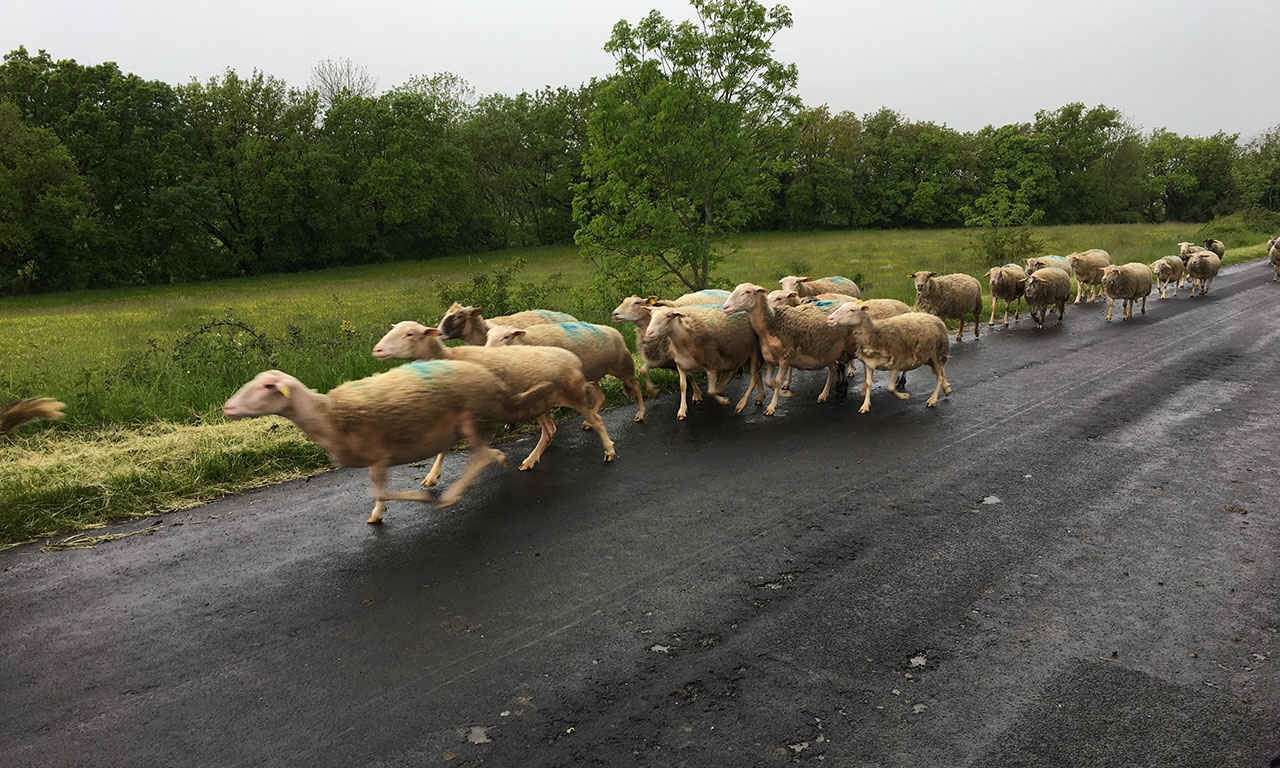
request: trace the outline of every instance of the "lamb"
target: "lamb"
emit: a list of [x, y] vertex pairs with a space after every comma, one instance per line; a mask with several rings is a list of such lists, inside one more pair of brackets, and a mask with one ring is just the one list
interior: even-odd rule
[[1156, 277], [1160, 293], [1160, 300], [1166, 299], [1166, 290], [1172, 285], [1173, 291], [1173, 297], [1177, 296], [1178, 287], [1181, 283], [1184, 272], [1184, 266], [1182, 261], [1179, 257], [1170, 255], [1157, 260], [1150, 265]]
[[[658, 391], [647, 374], [650, 369], [659, 368], [676, 370], [677, 366], [669, 351], [669, 342], [665, 336], [647, 339], [645, 334], [651, 317], [651, 308], [655, 306], [674, 306], [669, 302], [661, 301], [655, 296], [644, 298], [637, 296], [630, 296], [625, 299], [613, 310], [612, 319], [616, 322], [630, 321], [635, 325], [636, 350], [641, 355], [642, 363], [639, 373], [650, 396], [656, 395]], [[690, 379], [693, 391], [693, 402], [701, 402], [701, 393], [696, 382]]]
[[1026, 270], [1029, 275], [1040, 269], [1048, 267], [1056, 267], [1061, 269], [1069, 276], [1073, 274], [1070, 263], [1066, 258], [1055, 255], [1045, 255], [1045, 256], [1030, 258], [1026, 260]]
[[917, 271], [908, 276], [914, 280], [917, 292], [915, 311], [933, 314], [945, 319], [958, 319], [960, 323], [956, 339], [957, 343], [962, 339], [965, 318], [972, 312], [974, 319], [974, 338], [979, 338], [980, 315], [983, 309], [983, 295], [979, 281], [972, 276], [958, 273], [938, 276], [935, 272]]
[[1210, 251], [1202, 250], [1193, 254], [1187, 262], [1186, 272], [1191, 281], [1191, 297], [1197, 295], [1197, 289], [1201, 295], [1207, 295], [1212, 281], [1220, 269], [1221, 261], [1217, 254]]
[[444, 339], [461, 339], [468, 345], [482, 346], [486, 344], [488, 328], [494, 324], [523, 328], [535, 325], [577, 321], [574, 317], [566, 313], [541, 309], [518, 312], [511, 315], [496, 317], [486, 321], [482, 314], [482, 308], [467, 306], [454, 302], [442, 318], [438, 326]]
[[1140, 297], [1142, 304], [1141, 314], [1145, 315], [1145, 302], [1152, 289], [1152, 270], [1145, 264], [1137, 262], [1120, 265], [1110, 265], [1103, 270], [1103, 285], [1110, 302], [1106, 322], [1111, 320], [1115, 299], [1122, 299], [1122, 320], [1132, 319], [1132, 308]]
[[1074, 303], [1080, 304], [1084, 287], [1087, 283], [1092, 289], [1087, 303], [1093, 303], [1096, 298], [1101, 285], [1103, 269], [1112, 263], [1107, 251], [1097, 248], [1086, 251], [1069, 254], [1066, 258], [1071, 268], [1069, 274], [1073, 274], [1077, 281], [1077, 293]]
[[1043, 329], [1049, 306], [1056, 306], [1059, 317], [1057, 324], [1061, 324], [1065, 313], [1065, 304], [1070, 297], [1071, 287], [1071, 279], [1066, 271], [1057, 267], [1041, 267], [1029, 273], [1026, 283], [1025, 296], [1031, 315], [1039, 329]]
[[421, 460], [444, 451], [462, 437], [472, 445], [469, 460], [461, 476], [438, 498], [438, 507], [454, 504], [478, 473], [493, 462], [505, 465], [506, 455], [487, 446], [486, 432], [490, 426], [506, 421], [509, 410], [521, 408], [524, 399], [539, 392], [515, 393], [491, 372], [474, 363], [455, 361], [418, 361], [374, 376], [342, 384], [323, 395], [311, 390], [294, 377], [275, 369], [260, 373], [225, 402], [223, 412], [231, 420], [276, 413], [290, 420], [326, 451], [338, 466], [368, 468], [375, 504], [367, 523], [381, 523], [387, 500], [400, 499], [434, 502], [434, 495], [423, 491], [395, 493], [385, 491], [389, 467]]
[[826, 325], [827, 312], [811, 303], [774, 310], [767, 308], [766, 289], [750, 282], [737, 285], [722, 308], [726, 314], [745, 313], [750, 320], [751, 328], [759, 339], [760, 351], [764, 360], [779, 366], [772, 399], [763, 414], [774, 415], [782, 384], [792, 366], [808, 370], [828, 369], [827, 381], [817, 400], [825, 403], [830, 393], [832, 384], [838, 375], [840, 364], [853, 357], [855, 343], [850, 332]]
[[1209, 238], [1204, 241], [1204, 248], [1216, 254], [1221, 260], [1225, 255], [1225, 246], [1223, 242], [1212, 238]]
[[1004, 320], [1003, 325], [1007, 328], [1009, 324], [1008, 312], [1011, 302], [1015, 305], [1015, 322], [1021, 314], [1017, 304], [1024, 296], [1027, 273], [1021, 266], [1014, 264], [1007, 264], [1002, 267], [995, 267], [989, 270], [987, 275], [992, 296], [992, 306], [989, 327], [994, 325], [994, 318], [998, 301], [1003, 300], [1005, 304]]
[[823, 293], [838, 293], [856, 298], [860, 298], [860, 290], [854, 281], [840, 276], [833, 276], [816, 279], [809, 277], [787, 276], [778, 280], [783, 291], [796, 291], [801, 298], [817, 295]]
[[937, 381], [934, 392], [926, 402], [926, 407], [934, 407], [941, 391], [950, 396], [952, 389], [945, 376], [944, 365], [949, 355], [948, 333], [944, 322], [933, 314], [916, 312], [908, 313], [880, 320], [874, 319], [864, 304], [849, 302], [836, 309], [826, 320], [832, 326], [850, 326], [857, 341], [858, 357], [864, 364], [863, 403], [858, 412], [865, 414], [870, 411], [870, 395], [873, 371], [880, 367], [890, 369], [890, 391], [902, 399], [908, 399], [910, 394], [897, 391], [895, 381], [900, 373], [926, 365], [931, 366]]
[[[608, 374], [620, 379], [625, 391], [637, 400], [638, 408], [634, 421], [642, 423], [645, 413], [643, 393], [635, 375], [635, 363], [620, 332], [610, 326], [575, 321], [535, 325], [523, 329], [491, 323], [488, 332], [486, 346], [495, 347], [516, 344], [523, 345], [560, 347], [576, 354], [581, 361], [583, 373], [588, 381], [597, 382]], [[592, 427], [584, 423], [584, 430]]]
[[[521, 471], [534, 468], [556, 432], [556, 425], [551, 413], [553, 408], [562, 406], [575, 409], [595, 429], [605, 449], [605, 462], [612, 461], [617, 454], [598, 412], [605, 397], [598, 386], [585, 380], [580, 360], [570, 351], [553, 347], [509, 347], [500, 349], [467, 346], [450, 348], [441, 343], [439, 330], [413, 321], [405, 321], [395, 324], [373, 349], [373, 355], [380, 360], [458, 360], [477, 363], [493, 373], [514, 391], [526, 391], [544, 382], [550, 385], [540, 398], [525, 398], [522, 409], [506, 413], [508, 424], [535, 418], [541, 428], [541, 439], [519, 467]], [[432, 486], [439, 480], [444, 454], [439, 455], [421, 485]]]
[[0, 437], [16, 429], [26, 423], [37, 420], [54, 420], [62, 418], [65, 404], [50, 398], [41, 397], [17, 400], [6, 404], [0, 408]]
[[1280, 281], [1280, 237], [1273, 237], [1268, 240], [1266, 251], [1268, 255], [1269, 263], [1273, 268], [1275, 275], [1272, 282]]
[[683, 420], [687, 415], [686, 388], [689, 373], [700, 370], [706, 373], [708, 378], [707, 393], [723, 405], [729, 400], [720, 394], [729, 379], [717, 388], [717, 377], [724, 372], [735, 372], [743, 366], [750, 366], [750, 380], [748, 388], [736, 405], [735, 412], [741, 413], [753, 391], [757, 392], [756, 404], [763, 401], [763, 386], [759, 377], [760, 349], [758, 340], [746, 317], [728, 316], [719, 308], [697, 306], [683, 307], [660, 307], [652, 307], [652, 315], [645, 333], [647, 339], [668, 339], [672, 356], [676, 362], [680, 380], [681, 400], [676, 419]]

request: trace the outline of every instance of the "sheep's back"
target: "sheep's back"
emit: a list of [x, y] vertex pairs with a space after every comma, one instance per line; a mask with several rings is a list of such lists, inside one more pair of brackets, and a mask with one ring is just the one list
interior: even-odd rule
[[956, 273], [932, 277], [924, 292], [918, 293], [915, 308], [917, 312], [925, 312], [947, 318], [959, 319], [969, 314], [981, 311], [982, 291], [981, 283], [975, 278], [965, 274]]
[[566, 313], [542, 309], [520, 311], [509, 315], [487, 319], [489, 323], [495, 325], [505, 325], [520, 328], [526, 328], [537, 325], [570, 322], [576, 322], [576, 318]]

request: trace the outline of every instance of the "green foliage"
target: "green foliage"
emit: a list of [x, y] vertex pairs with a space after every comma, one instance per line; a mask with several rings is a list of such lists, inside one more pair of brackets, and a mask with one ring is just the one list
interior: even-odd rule
[[767, 203], [794, 137], [793, 116], [801, 105], [793, 92], [797, 78], [796, 67], [778, 62], [772, 56], [772, 37], [792, 24], [790, 13], [783, 5], [768, 9], [752, 0], [692, 0], [700, 21], [675, 24], [655, 11], [635, 25], [619, 21], [605, 49], [616, 57], [617, 73], [600, 86], [587, 129], [589, 143], [582, 164], [587, 181], [578, 186], [574, 206], [578, 243], [598, 269], [598, 281], [617, 295], [645, 290], [700, 289], [712, 285], [712, 271], [723, 260], [722, 239], [741, 228]]
[[482, 307], [488, 316], [496, 316], [551, 306], [555, 298], [565, 293], [569, 287], [562, 272], [554, 273], [540, 281], [518, 281], [517, 274], [525, 269], [527, 262], [522, 256], [517, 258], [489, 272], [472, 272], [465, 281], [442, 283], [437, 291], [441, 306], [448, 306], [455, 302], [467, 305]]
[[1234, 211], [1239, 201], [1234, 170], [1240, 151], [1236, 136], [1220, 132], [1210, 137], [1184, 137], [1162, 129], [1154, 132], [1147, 145], [1145, 161], [1149, 169], [1148, 193], [1150, 204], [1149, 216], [1154, 220], [1199, 221]]

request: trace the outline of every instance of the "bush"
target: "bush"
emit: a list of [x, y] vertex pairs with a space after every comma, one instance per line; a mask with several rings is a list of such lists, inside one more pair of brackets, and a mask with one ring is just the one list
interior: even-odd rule
[[527, 261], [522, 257], [517, 257], [507, 265], [488, 272], [469, 273], [467, 280], [442, 284], [438, 290], [438, 296], [444, 307], [456, 302], [484, 308], [484, 315], [498, 316], [531, 309], [548, 308], [553, 296], [567, 292], [568, 286], [562, 273], [554, 273], [540, 283], [517, 280], [517, 274], [527, 266]]

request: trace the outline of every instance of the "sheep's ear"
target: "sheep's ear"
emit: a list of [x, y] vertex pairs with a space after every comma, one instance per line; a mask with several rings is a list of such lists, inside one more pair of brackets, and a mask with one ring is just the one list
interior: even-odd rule
[[656, 304], [659, 298], [655, 295], [650, 295], [646, 300], [647, 304], [651, 306]]
[[481, 316], [483, 309], [482, 307], [474, 307], [470, 309], [469, 313], [472, 317]]
[[510, 335], [513, 337], [515, 337], [527, 335], [527, 331], [523, 329], [518, 329], [513, 331]]
[[436, 336], [440, 335], [440, 329], [433, 327], [428, 327], [423, 330], [425, 335], [430, 336]]
[[929, 277], [933, 277], [937, 275], [937, 274], [938, 273], [930, 271], [932, 272], [928, 272], [927, 275]]
[[813, 278], [809, 276], [805, 276], [803, 277], [799, 277], [796, 282], [807, 282], [812, 280]]
[[670, 317], [678, 318], [687, 316], [683, 312], [677, 311], [673, 311], [669, 313]]
[[284, 384], [280, 384], [278, 388], [282, 395], [288, 400], [291, 396], [290, 391], [288, 386]]

